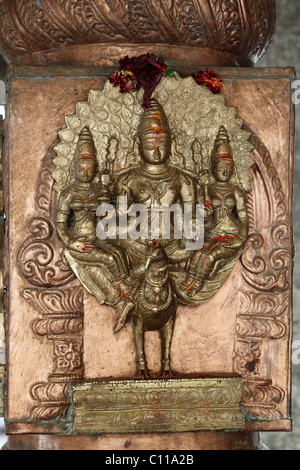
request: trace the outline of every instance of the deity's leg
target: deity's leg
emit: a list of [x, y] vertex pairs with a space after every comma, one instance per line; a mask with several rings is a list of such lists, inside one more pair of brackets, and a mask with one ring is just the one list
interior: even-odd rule
[[174, 327], [174, 317], [172, 316], [167, 323], [161, 330], [162, 348], [162, 353], [163, 355], [162, 360], [162, 364], [161, 377], [164, 378], [170, 377], [172, 376], [170, 364], [170, 350]]
[[191, 260], [189, 267], [189, 271], [184, 282], [180, 287], [180, 290], [186, 292], [188, 296], [192, 297], [198, 293], [203, 287], [205, 280], [209, 278], [213, 271], [217, 271], [219, 262], [223, 259], [227, 260], [232, 258], [237, 254], [237, 250], [225, 246], [221, 241], [213, 240], [205, 249], [200, 252], [195, 252]]
[[138, 370], [135, 378], [146, 378], [147, 374], [147, 364], [145, 359], [144, 344], [144, 323], [142, 318], [139, 314], [133, 317], [133, 327], [135, 344], [136, 348], [137, 358], [137, 366]]

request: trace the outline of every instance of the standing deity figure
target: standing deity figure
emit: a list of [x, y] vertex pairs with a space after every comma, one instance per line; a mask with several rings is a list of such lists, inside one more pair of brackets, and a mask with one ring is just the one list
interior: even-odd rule
[[[170, 235], [164, 239], [164, 223], [158, 219], [155, 240], [150, 232], [143, 233], [136, 239], [121, 239], [120, 244], [126, 251], [132, 267], [130, 278], [137, 280], [132, 283], [136, 308], [126, 314], [125, 310], [116, 326], [117, 330], [121, 329], [126, 321], [130, 321], [133, 327], [137, 356], [137, 378], [148, 377], [152, 372], [148, 371], [144, 348], [144, 332], [154, 330], [159, 331], [162, 341], [162, 360], [161, 377], [171, 377], [170, 356], [170, 351], [177, 305], [169, 277], [169, 264], [187, 260], [190, 254], [181, 240], [173, 239], [174, 221], [170, 220]], [[149, 228], [152, 224], [152, 213], [153, 207], [164, 207], [169, 208], [175, 203], [195, 205], [195, 189], [193, 180], [181, 170], [171, 166], [169, 161], [171, 154], [171, 134], [168, 121], [163, 109], [156, 99], [151, 99], [151, 108], [144, 111], [139, 128], [139, 149], [141, 160], [141, 165], [126, 171], [119, 176], [115, 185], [118, 206], [120, 197], [127, 197], [127, 210], [133, 203], [141, 205], [146, 211]], [[129, 215], [128, 220], [128, 227], [132, 221]]]
[[246, 210], [246, 193], [240, 185], [230, 182], [234, 172], [234, 163], [232, 150], [228, 134], [224, 126], [221, 126], [215, 141], [211, 159], [211, 169], [215, 182], [205, 186], [205, 201], [206, 221], [205, 240], [203, 248], [193, 254], [187, 267], [188, 273], [180, 289], [192, 297], [202, 289], [206, 280], [214, 277], [220, 268], [233, 259], [239, 256], [248, 236], [248, 220]]
[[129, 266], [127, 257], [122, 248], [112, 244], [102, 242], [96, 235], [96, 212], [101, 200], [101, 188], [99, 183], [95, 181], [98, 169], [95, 146], [89, 129], [85, 127], [80, 134], [73, 161], [74, 181], [61, 191], [58, 202], [56, 224], [57, 230], [64, 247], [64, 256], [77, 276], [90, 293], [94, 295], [101, 303], [105, 302], [110, 305], [115, 307], [119, 316], [129, 311], [134, 307], [134, 303], [123, 289], [123, 282], [129, 273]]

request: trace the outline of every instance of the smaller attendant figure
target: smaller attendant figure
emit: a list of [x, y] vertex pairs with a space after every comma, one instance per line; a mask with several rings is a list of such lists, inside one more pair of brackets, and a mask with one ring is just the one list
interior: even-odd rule
[[77, 276], [88, 291], [102, 303], [104, 302], [116, 308], [119, 317], [126, 314], [134, 307], [134, 303], [123, 290], [123, 281], [129, 276], [129, 266], [127, 257], [123, 250], [115, 244], [101, 242], [96, 236], [96, 212], [102, 198], [101, 185], [95, 181], [98, 167], [95, 149], [92, 136], [88, 128], [84, 128], [80, 134], [74, 158], [74, 166], [75, 180], [61, 191], [58, 203], [56, 225], [59, 236], [64, 246], [64, 256]]
[[188, 273], [184, 282], [180, 289], [191, 297], [195, 296], [203, 287], [206, 280], [214, 278], [220, 268], [240, 255], [247, 238], [249, 229], [246, 208], [246, 195], [241, 185], [230, 182], [234, 171], [234, 163], [229, 138], [225, 127], [221, 126], [216, 138], [211, 160], [211, 166], [212, 174], [216, 181], [205, 187], [205, 200], [206, 222], [205, 241], [202, 249], [193, 253], [187, 267]]

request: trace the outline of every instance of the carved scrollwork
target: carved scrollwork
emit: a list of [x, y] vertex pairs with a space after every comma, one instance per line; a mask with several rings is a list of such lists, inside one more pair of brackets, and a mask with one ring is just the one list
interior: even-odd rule
[[243, 291], [239, 293], [240, 297], [240, 306], [239, 311], [240, 315], [254, 315], [263, 316], [267, 318], [276, 318], [283, 315], [287, 309], [289, 300], [288, 296], [284, 293], [273, 294], [256, 292], [247, 292]]
[[30, 419], [40, 419], [49, 420], [57, 418], [65, 418], [69, 408], [70, 404], [68, 396], [69, 392], [69, 383], [53, 383], [39, 383], [33, 386], [31, 390], [31, 395], [33, 399], [39, 402], [39, 406], [34, 407], [31, 412]]
[[82, 318], [58, 319], [45, 318], [43, 319], [35, 320], [32, 325], [32, 329], [37, 335], [42, 336], [46, 336], [50, 337], [58, 335], [82, 334], [83, 325]]
[[248, 239], [243, 254], [242, 263], [246, 270], [252, 274], [256, 275], [264, 272], [266, 267], [266, 263], [263, 256], [249, 256], [249, 251], [250, 253], [252, 249], [256, 250], [264, 246], [264, 241], [263, 237], [259, 234], [254, 234], [248, 235]]
[[57, 290], [50, 290], [29, 288], [23, 291], [23, 297], [31, 303], [35, 309], [36, 309], [44, 316], [35, 320], [32, 324], [32, 328], [35, 333], [40, 336], [47, 336], [52, 339], [58, 336], [69, 335], [81, 335], [83, 330], [83, 320], [82, 316], [83, 306], [83, 289], [75, 287], [71, 289]]
[[237, 330], [240, 337], [255, 338], [263, 338], [278, 339], [282, 337], [286, 334], [286, 325], [281, 321], [266, 317], [259, 317], [251, 318], [247, 315], [243, 316], [238, 316], [238, 321]]
[[261, 379], [249, 380], [244, 381], [243, 392], [243, 405], [248, 415], [248, 419], [263, 420], [282, 419], [282, 414], [278, 409], [278, 405], [284, 400], [285, 396], [283, 389], [273, 385], [271, 380]]
[[31, 419], [38, 418], [48, 420], [65, 417], [70, 405], [68, 393], [69, 380], [83, 378], [83, 372], [83, 289], [75, 286], [73, 288], [63, 289], [54, 289], [28, 288], [23, 291], [23, 297], [43, 316], [33, 321], [32, 326], [33, 332], [40, 336], [45, 336], [53, 342], [53, 370], [48, 379], [48, 383], [44, 382], [33, 385], [31, 391], [32, 398], [40, 403], [34, 407], [31, 413]]
[[51, 213], [52, 190], [53, 186], [53, 180], [51, 174], [53, 171], [54, 167], [51, 154], [45, 160], [39, 176], [39, 181], [37, 195], [37, 204], [39, 211], [40, 215], [46, 217], [50, 217]]
[[28, 229], [32, 234], [23, 242], [18, 251], [17, 258], [18, 267], [20, 272], [23, 276], [30, 284], [41, 287], [61, 286], [71, 281], [74, 277], [74, 275], [68, 266], [59, 259], [56, 262], [53, 247], [49, 242], [53, 234], [53, 227], [50, 221], [42, 217], [37, 217], [30, 220], [28, 225]]
[[83, 311], [83, 288], [72, 288], [60, 290], [54, 289], [43, 289], [43, 290], [31, 288], [25, 289], [23, 292], [23, 297], [32, 303], [35, 308], [41, 313], [54, 316], [53, 313], [57, 316], [62, 313], [65, 315], [70, 313], [75, 314]]
[[273, 385], [271, 380], [260, 377], [262, 354], [265, 341], [279, 340], [285, 336], [287, 331], [287, 310], [289, 306], [289, 292], [290, 246], [291, 242], [287, 217], [287, 210], [286, 203], [280, 180], [270, 154], [257, 135], [251, 133], [250, 141], [254, 146], [253, 156], [256, 162], [252, 169], [252, 189], [248, 196], [247, 211], [250, 223], [250, 234], [240, 261], [243, 267], [242, 275], [246, 285], [245, 290], [240, 292], [240, 305], [237, 320], [237, 335], [234, 364], [235, 370], [244, 377], [244, 384], [243, 405], [248, 414], [248, 419], [264, 420], [279, 419], [283, 417], [279, 406], [285, 398], [285, 393], [280, 387]]
[[[254, 145], [253, 154], [257, 164], [253, 167], [252, 190], [249, 196], [247, 206], [251, 232], [241, 258], [241, 262], [244, 269], [242, 274], [247, 283], [253, 288], [262, 291], [284, 291], [289, 288], [288, 273], [290, 257], [289, 246], [290, 242], [289, 229], [286, 219], [287, 215], [286, 205], [280, 179], [267, 149], [256, 135], [252, 133], [249, 141]], [[258, 192], [260, 187], [260, 195]]]

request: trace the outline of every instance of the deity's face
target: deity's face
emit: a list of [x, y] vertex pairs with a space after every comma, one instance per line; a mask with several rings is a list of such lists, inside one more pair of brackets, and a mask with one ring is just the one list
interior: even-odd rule
[[158, 165], [166, 162], [170, 156], [171, 148], [171, 137], [169, 132], [163, 131], [157, 131], [145, 134], [142, 134], [140, 138], [140, 150], [141, 158], [146, 162], [153, 165]]
[[218, 182], [228, 182], [232, 176], [233, 175], [234, 167], [233, 161], [232, 159], [224, 158], [218, 158], [213, 161], [212, 167], [212, 171], [213, 175]]
[[76, 181], [88, 183], [93, 181], [96, 175], [97, 169], [97, 163], [93, 154], [93, 149], [89, 146], [84, 146], [80, 148], [78, 154], [75, 159], [75, 177]]

